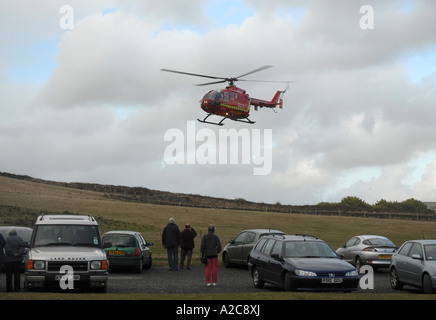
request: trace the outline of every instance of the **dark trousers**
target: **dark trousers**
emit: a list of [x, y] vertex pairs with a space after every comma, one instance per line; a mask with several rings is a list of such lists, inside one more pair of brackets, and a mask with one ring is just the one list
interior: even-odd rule
[[190, 268], [190, 266], [192, 258], [193, 250], [191, 249], [183, 249], [182, 247], [181, 252], [181, 263], [180, 265], [182, 269], [184, 266], [185, 257], [187, 257], [187, 268]]
[[6, 276], [6, 288], [7, 292], [9, 292], [13, 291], [12, 283], [12, 279], [14, 276], [14, 291], [19, 291], [20, 289], [20, 281], [21, 265], [21, 261], [15, 261], [11, 262], [5, 262]]
[[168, 248], [167, 246], [167, 251], [169, 266], [171, 271], [178, 271], [178, 247], [172, 247]]

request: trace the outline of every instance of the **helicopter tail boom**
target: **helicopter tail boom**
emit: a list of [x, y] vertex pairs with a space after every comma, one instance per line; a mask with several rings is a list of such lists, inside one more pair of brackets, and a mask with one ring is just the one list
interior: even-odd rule
[[274, 96], [271, 101], [262, 100], [253, 98], [251, 98], [250, 104], [254, 106], [256, 111], [258, 107], [261, 107], [274, 108], [278, 106], [282, 109], [283, 107], [283, 103], [282, 94], [286, 91], [282, 91], [278, 90]]

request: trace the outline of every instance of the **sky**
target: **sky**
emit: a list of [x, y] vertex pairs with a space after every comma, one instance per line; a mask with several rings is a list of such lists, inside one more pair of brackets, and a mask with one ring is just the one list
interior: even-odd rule
[[[379, 200], [402, 201], [412, 198], [424, 201], [436, 201], [436, 21], [436, 3], [431, 0], [283, 0], [271, 1], [249, 0], [224, 1], [212, 0], [142, 0], [69, 0], [17, 0], [0, 2], [0, 171], [56, 181], [97, 183], [140, 187], [187, 194], [196, 194], [269, 203], [299, 205], [341, 201], [344, 197], [355, 196], [373, 205]], [[220, 127], [197, 122], [206, 116], [198, 101], [208, 90], [221, 89], [226, 85], [195, 86], [206, 79], [160, 71], [166, 69], [223, 77], [237, 76], [266, 65], [273, 67], [243, 78], [272, 81], [293, 81], [289, 84], [268, 82], [236, 82], [254, 98], [270, 100], [277, 90], [285, 90], [283, 109], [251, 109], [250, 118], [255, 124], [240, 123], [228, 120]], [[235, 137], [238, 145], [232, 147], [230, 140]]]

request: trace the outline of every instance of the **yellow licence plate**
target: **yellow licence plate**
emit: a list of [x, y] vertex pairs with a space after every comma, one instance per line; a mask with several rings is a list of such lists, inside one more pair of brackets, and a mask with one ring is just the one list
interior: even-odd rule
[[110, 250], [107, 252], [111, 255], [125, 255], [125, 251], [123, 250]]
[[379, 255], [378, 258], [381, 259], [391, 259], [391, 255]]

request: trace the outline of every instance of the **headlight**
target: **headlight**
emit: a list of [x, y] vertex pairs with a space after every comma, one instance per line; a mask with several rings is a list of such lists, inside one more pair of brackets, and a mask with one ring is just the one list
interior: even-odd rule
[[358, 276], [358, 272], [355, 268], [355, 270], [347, 272], [345, 276], [351, 277], [352, 276]]
[[316, 276], [318, 275], [314, 272], [304, 270], [296, 269], [295, 272], [296, 275], [300, 276], [304, 276], [309, 277]]
[[101, 261], [91, 261], [90, 267], [92, 271], [93, 270], [101, 269], [102, 264]]
[[45, 268], [45, 261], [39, 260], [28, 260], [27, 265], [27, 269], [32, 270], [30, 269], [37, 270], [44, 270]]
[[97, 260], [95, 261], [91, 261], [90, 265], [90, 269], [93, 270], [106, 270], [108, 266], [108, 264], [107, 260]]

